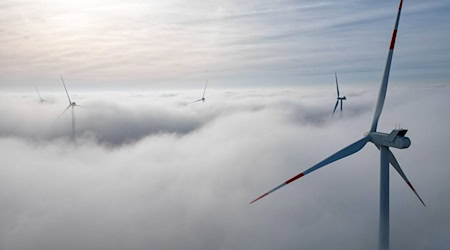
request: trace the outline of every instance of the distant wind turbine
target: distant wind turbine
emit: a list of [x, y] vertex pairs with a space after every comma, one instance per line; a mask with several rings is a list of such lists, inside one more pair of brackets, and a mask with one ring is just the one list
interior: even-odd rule
[[45, 102], [44, 98], [43, 100], [40, 94], [36, 85], [35, 84], [35, 88], [39, 97], [40, 101], [41, 104]]
[[338, 86], [337, 74], [335, 73], [336, 84], [337, 92], [337, 100], [333, 111], [332, 116], [334, 115], [340, 101], [340, 114], [342, 118], [343, 106], [343, 100], [346, 100], [346, 96], [340, 97], [339, 87]]
[[76, 102], [72, 102], [69, 95], [63, 78], [62, 75], [60, 75], [64, 88], [68, 98], [69, 104], [65, 110], [60, 114], [56, 120], [57, 120], [70, 108], [71, 108], [72, 114], [72, 137], [74, 140], [75, 136], [75, 119], [74, 108], [75, 106], [80, 107], [84, 107], [80, 105], [75, 104], [77, 103]]
[[379, 118], [381, 114], [385, 99], [387, 90], [390, 70], [394, 48], [403, 0], [400, 0], [395, 26], [392, 37], [382, 82], [380, 88], [376, 107], [370, 131], [366, 133], [363, 138], [344, 148], [322, 161], [303, 172], [287, 180], [251, 202], [250, 204], [289, 184], [302, 177], [331, 163], [360, 151], [368, 142], [372, 142], [380, 151], [380, 181], [379, 214], [379, 250], [389, 250], [389, 163], [393, 166], [424, 206], [425, 204], [412, 185], [406, 176], [395, 157], [389, 148], [391, 147], [401, 149], [409, 148], [411, 142], [409, 138], [405, 136], [407, 129], [395, 129], [389, 134], [376, 131]]
[[191, 103], [199, 102], [200, 101], [204, 102], [205, 100], [205, 95], [208, 82], [208, 79], [205, 84], [204, 91], [202, 97], [202, 98], [192, 102]]

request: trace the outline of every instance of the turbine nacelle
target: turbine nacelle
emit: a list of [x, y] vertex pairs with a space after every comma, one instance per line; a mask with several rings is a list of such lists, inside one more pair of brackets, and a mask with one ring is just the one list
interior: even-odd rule
[[336, 99], [341, 100], [346, 100], [346, 99], [345, 95], [344, 97], [339, 97]]
[[76, 102], [73, 102], [69, 105], [73, 106], [76, 106]]
[[391, 147], [395, 148], [402, 149], [408, 148], [411, 144], [411, 140], [407, 137], [405, 137], [405, 133], [406, 134], [408, 130], [406, 129], [394, 129], [390, 134], [379, 132], [370, 132], [365, 135], [369, 136], [371, 142], [378, 146], [382, 146]]

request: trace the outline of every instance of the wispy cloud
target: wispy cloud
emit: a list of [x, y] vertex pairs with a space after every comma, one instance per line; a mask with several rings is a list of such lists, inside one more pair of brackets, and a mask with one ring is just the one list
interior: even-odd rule
[[[248, 1], [244, 4], [240, 1], [167, 1], [163, 3], [134, 1], [123, 2], [117, 1], [64, 1], [42, 0], [34, 2], [11, 0], [3, 3], [0, 9], [0, 39], [4, 45], [0, 49], [1, 76], [6, 86], [25, 86], [30, 82], [46, 83], [60, 72], [69, 74], [85, 87], [93, 82], [104, 84], [136, 86], [146, 84], [153, 86], [166, 86], [169, 81], [178, 86], [207, 78], [215, 79], [221, 86], [227, 85], [283, 84], [328, 82], [328, 76], [337, 71], [351, 75], [349, 82], [372, 82], [379, 79], [392, 29], [397, 3], [390, 1], [374, 2], [362, 1]], [[445, 67], [449, 66], [448, 50], [449, 28], [448, 12], [450, 5], [447, 1], [435, 1], [429, 4], [418, 1], [408, 1], [405, 6], [400, 27], [399, 44], [394, 66], [404, 81], [416, 81], [431, 77], [436, 81], [445, 82], [448, 77]], [[416, 73], [418, 68], [423, 75], [420, 79], [407, 75]]]

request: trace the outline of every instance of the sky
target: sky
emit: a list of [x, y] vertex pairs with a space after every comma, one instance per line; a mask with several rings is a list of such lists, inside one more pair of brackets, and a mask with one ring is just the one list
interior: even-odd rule
[[[82, 0], [78, 1], [44, 0], [31, 1], [21, 0], [3, 0], [0, 4], [0, 78], [2, 91], [27, 91], [35, 84], [48, 91], [60, 90], [59, 74], [63, 74], [74, 90], [135, 90], [196, 88], [208, 78], [217, 88], [238, 87], [250, 87], [299, 86], [311, 84], [326, 84], [333, 81], [334, 71], [348, 84], [378, 84], [382, 72], [393, 27], [398, 4], [397, 0], [369, 1], [354, 0], [332, 1], [294, 1], [290, 0], [250, 1], [186, 1], [178, 0], [156, 1], [124, 1]], [[409, 0], [404, 3], [393, 68], [392, 80], [407, 84], [428, 82], [448, 84], [450, 61], [450, 0], [425, 1]]]
[[[376, 249], [378, 233], [379, 152], [370, 142], [359, 152], [310, 174], [253, 204], [249, 202], [346, 146], [362, 138], [370, 127], [398, 4], [394, 1], [180, 1], [58, 1], [54, 0], [20, 1], [2, 0], [0, 4], [0, 200], [0, 250], [52, 250], [231, 249], [259, 250], [280, 249]], [[450, 88], [449, 1], [438, 0], [433, 2], [405, 1], [402, 14], [385, 105], [377, 130], [388, 133], [396, 127], [407, 128], [412, 144], [407, 150], [392, 149], [405, 173], [427, 205], [425, 208], [393, 168], [390, 172], [391, 249], [447, 249], [450, 244], [449, 154]], [[343, 113], [331, 114], [336, 101], [334, 72], [338, 73], [341, 94], [346, 96]], [[59, 74], [64, 76], [72, 100], [78, 104], [71, 110]], [[207, 78], [206, 102], [193, 102], [200, 98]], [[44, 102], [40, 103], [35, 87], [39, 88]]]

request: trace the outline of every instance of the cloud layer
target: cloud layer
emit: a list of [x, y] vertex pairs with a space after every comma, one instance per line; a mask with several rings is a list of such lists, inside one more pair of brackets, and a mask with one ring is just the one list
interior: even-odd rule
[[[3, 122], [0, 126], [0, 134], [5, 135], [48, 140], [72, 135], [72, 119], [77, 137], [94, 137], [97, 141], [115, 145], [137, 141], [147, 136], [164, 133], [173, 133], [179, 135], [184, 135], [194, 131], [224, 115], [243, 112], [254, 112], [268, 110], [274, 110], [287, 114], [294, 122], [322, 125], [330, 119], [330, 111], [334, 106], [333, 100], [335, 93], [331, 91], [324, 92], [325, 96], [319, 99], [311, 99], [312, 93], [301, 93], [287, 89], [274, 91], [250, 90], [208, 90], [207, 103], [193, 102], [198, 99], [201, 92], [187, 91], [159, 92], [139, 94], [133, 93], [126, 94], [114, 93], [85, 93], [72, 96], [72, 100], [81, 106], [74, 107], [72, 118], [72, 108], [66, 110], [68, 103], [64, 96], [47, 95], [48, 101], [43, 104], [39, 104], [34, 96], [4, 95], [1, 101]], [[346, 107], [345, 114], [350, 117], [360, 114], [369, 110], [369, 103], [362, 101], [360, 106], [352, 106]], [[362, 99], [367, 93], [361, 90], [348, 94], [357, 100]], [[326, 101], [330, 106], [325, 108], [318, 106], [314, 102]], [[10, 107], [14, 107], [15, 112], [10, 112]], [[281, 95], [286, 97], [281, 100]]]
[[[32, 96], [2, 96], [0, 139], [0, 249], [69, 249], [299, 249], [374, 249], [377, 241], [378, 155], [376, 148], [369, 145], [359, 153], [294, 183], [251, 206], [248, 202], [278, 184], [361, 137], [370, 125], [375, 91], [345, 90], [348, 99], [344, 107], [344, 117], [329, 119], [335, 98], [333, 90], [303, 89], [241, 90], [211, 91], [205, 103], [187, 104], [198, 98], [196, 92], [127, 93], [81, 93], [73, 97], [84, 108], [76, 109], [77, 141], [70, 141], [70, 112], [55, 123], [50, 123], [66, 106], [63, 96], [46, 97], [52, 102], [40, 106]], [[400, 122], [409, 129], [412, 145], [409, 149], [394, 152], [406, 173], [428, 205], [425, 209], [395, 172], [391, 172], [391, 232], [393, 249], [444, 249], [449, 245], [450, 217], [448, 152], [449, 88], [399, 88], [391, 87], [379, 128], [387, 132]]]

